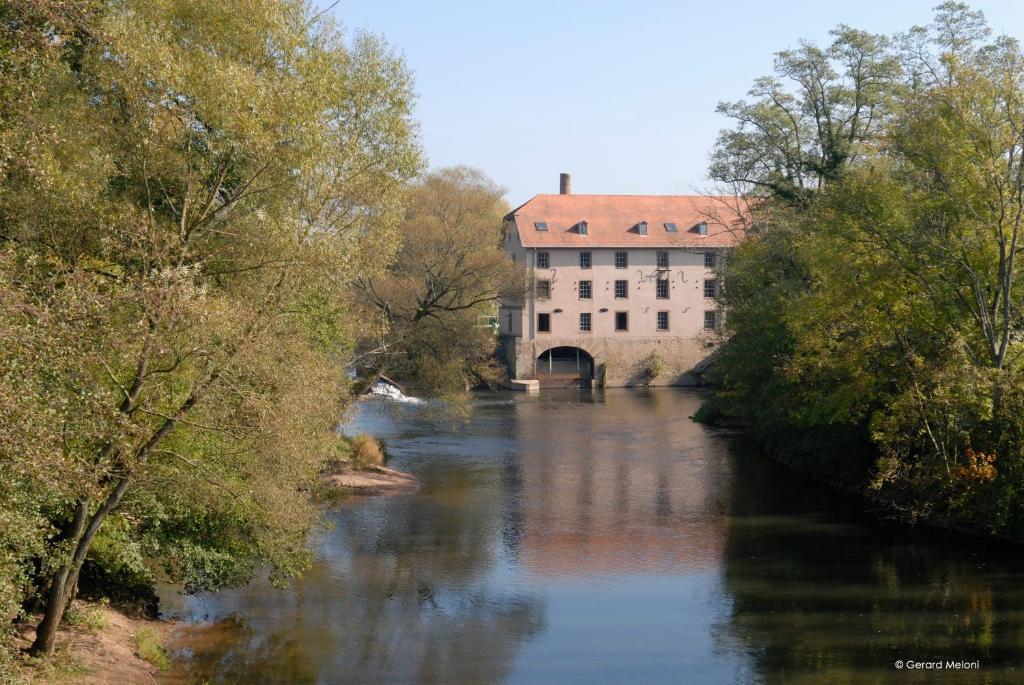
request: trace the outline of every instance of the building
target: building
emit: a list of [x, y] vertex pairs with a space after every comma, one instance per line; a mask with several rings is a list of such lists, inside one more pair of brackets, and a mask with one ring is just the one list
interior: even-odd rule
[[506, 215], [506, 250], [530, 271], [532, 284], [524, 300], [503, 302], [498, 315], [506, 362], [514, 379], [536, 379], [548, 387], [598, 384], [607, 386], [692, 384], [698, 380], [699, 372], [717, 342], [723, 314], [719, 304], [717, 265], [742, 236], [735, 198], [698, 196], [572, 195], [569, 174], [561, 174], [560, 193], [538, 195]]

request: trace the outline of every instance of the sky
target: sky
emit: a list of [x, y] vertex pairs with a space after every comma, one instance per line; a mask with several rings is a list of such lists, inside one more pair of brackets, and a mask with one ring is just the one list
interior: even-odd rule
[[[930, 22], [937, 0], [757, 0], [632, 0], [600, 1], [564, 0], [470, 1], [462, 0], [342, 0], [331, 10], [347, 31], [365, 30], [382, 36], [405, 59], [415, 78], [421, 138], [431, 169], [463, 163], [481, 169], [508, 191], [506, 198], [514, 207], [538, 193], [558, 193], [558, 173], [571, 172], [574, 193], [645, 194], [690, 194], [706, 189], [708, 156], [719, 130], [730, 123], [714, 111], [718, 102], [741, 99], [756, 77], [770, 73], [774, 53], [807, 39], [824, 44], [831, 29], [841, 23], [872, 32], [890, 34]], [[994, 31], [1024, 39], [1024, 0], [989, 0], [970, 3], [983, 11]], [[325, 8], [330, 0], [316, 0]]]

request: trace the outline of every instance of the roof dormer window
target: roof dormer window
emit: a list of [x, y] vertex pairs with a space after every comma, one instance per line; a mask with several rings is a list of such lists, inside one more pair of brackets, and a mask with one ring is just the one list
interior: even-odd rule
[[589, 235], [588, 230], [588, 225], [586, 221], [580, 221], [577, 225], [577, 230], [580, 235], [585, 236]]
[[648, 225], [646, 221], [640, 221], [636, 226], [637, 233], [642, 236], [646, 236], [648, 233]]
[[666, 232], [678, 232], [678, 227], [676, 223], [665, 223], [664, 225]]
[[705, 237], [708, 235], [708, 227], [707, 222], [700, 222], [696, 227], [697, 231], [700, 236]]
[[535, 222], [535, 229], [538, 231], [548, 231], [548, 226], [546, 222]]

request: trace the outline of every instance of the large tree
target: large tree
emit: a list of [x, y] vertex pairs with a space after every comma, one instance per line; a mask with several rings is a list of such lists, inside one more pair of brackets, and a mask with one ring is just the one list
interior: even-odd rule
[[715, 146], [710, 169], [711, 179], [730, 185], [735, 192], [771, 198], [787, 205], [807, 206], [815, 191], [840, 177], [845, 166], [858, 160], [880, 131], [899, 83], [900, 65], [892, 52], [890, 39], [841, 25], [831, 32], [832, 42], [823, 48], [804, 40], [798, 49], [776, 53], [774, 75], [758, 79], [747, 94], [754, 99], [719, 103], [718, 111], [736, 122], [735, 127], [721, 132]]
[[4, 32], [0, 113], [0, 303], [4, 354], [0, 356], [0, 511], [20, 522], [13, 540], [4, 540], [5, 564], [24, 573], [9, 589], [34, 579], [45, 612], [32, 651], [47, 654], [93, 543], [111, 526], [192, 590], [242, 581], [268, 561], [282, 579], [306, 564], [305, 533], [316, 523], [315, 511], [303, 491], [334, 444], [333, 429], [348, 394], [343, 373], [358, 325], [347, 299], [347, 282], [392, 254], [404, 185], [419, 172], [420, 158], [411, 116], [411, 80], [401, 60], [370, 35], [348, 40], [324, 17], [299, 0], [131, 0], [64, 3], [18, 0], [0, 9]]
[[389, 268], [383, 274], [363, 276], [355, 281], [362, 303], [378, 315], [381, 324], [377, 335], [363, 338], [362, 376], [368, 381], [390, 371], [415, 382], [426, 393], [446, 395], [462, 392], [479, 381], [494, 381], [500, 373], [495, 361], [496, 331], [493, 324], [499, 299], [523, 291], [526, 276], [502, 248], [503, 215], [509, 210], [502, 198], [504, 192], [482, 173], [464, 166], [429, 172], [409, 191], [408, 205], [401, 231], [401, 247]]
[[857, 152], [798, 205], [768, 185], [751, 184], [761, 222], [725, 272], [732, 336], [722, 351], [722, 405], [729, 414], [748, 417], [757, 434], [805, 467], [832, 479], [878, 488], [912, 516], [950, 517], [979, 529], [1024, 536], [1020, 493], [1024, 477], [1024, 360], [1021, 355], [1021, 230], [1024, 226], [1024, 55], [1018, 42], [1005, 36], [992, 40], [982, 15], [959, 3], [945, 3], [930, 26], [914, 29], [890, 42], [900, 63], [899, 80], [888, 87], [884, 116]]

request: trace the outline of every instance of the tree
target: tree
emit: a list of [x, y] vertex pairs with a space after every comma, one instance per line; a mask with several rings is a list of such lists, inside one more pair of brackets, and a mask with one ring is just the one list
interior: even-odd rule
[[[768, 146], [763, 135], [745, 147], [735, 144], [744, 138], [723, 133], [715, 159], [739, 160], [731, 168], [754, 170], [746, 189], [756, 194], [757, 225], [724, 272], [731, 335], [720, 356], [722, 388], [716, 401], [727, 415], [741, 417], [762, 439], [807, 470], [859, 487], [875, 487], [911, 517], [924, 516], [1001, 534], [1024, 535], [1019, 493], [1024, 482], [1024, 360], [1020, 355], [1022, 305], [1019, 286], [1024, 189], [1021, 159], [1024, 154], [1024, 53], [1015, 39], [991, 37], [982, 15], [957, 2], [939, 5], [934, 23], [887, 42], [900, 66], [874, 100], [884, 104], [850, 154], [820, 154], [828, 147], [814, 142], [808, 163], [797, 153]], [[817, 131], [817, 111], [827, 111], [806, 88], [797, 108], [813, 114]], [[767, 104], [754, 113], [780, 113], [793, 108]], [[829, 159], [842, 160], [838, 167], [820, 163]]]
[[845, 165], [856, 162], [883, 125], [899, 80], [900, 66], [890, 48], [891, 40], [841, 25], [831, 32], [835, 40], [825, 49], [804, 41], [798, 50], [776, 53], [775, 76], [758, 79], [748, 94], [755, 100], [720, 103], [717, 111], [737, 121], [737, 127], [721, 132], [715, 145], [710, 170], [711, 179], [730, 185], [741, 194], [769, 197], [789, 206], [807, 206], [815, 191], [839, 178]]
[[502, 219], [508, 208], [502, 199], [503, 191], [479, 171], [461, 166], [430, 172], [410, 190], [406, 214], [401, 228], [402, 242], [394, 261], [385, 273], [357, 278], [356, 286], [362, 302], [380, 317], [381, 326], [376, 337], [364, 339], [366, 369], [364, 375], [370, 381], [390, 370], [418, 382], [425, 392], [439, 394], [460, 393], [475, 382], [495, 380], [498, 372], [494, 358], [496, 339], [490, 320], [495, 316], [499, 298], [521, 292], [525, 282], [524, 273], [502, 249]]
[[[136, 1], [68, 4], [67, 23], [51, 19], [65, 3], [16, 3], [1, 10], [10, 45], [2, 72], [22, 101], [1, 104], [0, 261], [5, 353], [0, 360], [0, 445], [5, 473], [16, 476], [21, 500], [0, 489], [0, 508], [28, 520], [46, 536], [18, 549], [20, 569], [35, 567], [45, 612], [31, 651], [48, 654], [90, 548], [111, 521], [189, 590], [207, 589], [244, 581], [260, 564], [269, 563], [280, 580], [301, 571], [307, 561], [304, 538], [317, 519], [304, 489], [335, 445], [333, 429], [348, 394], [343, 374], [359, 323], [347, 299], [346, 282], [356, 274], [373, 273], [375, 260], [391, 254], [404, 185], [419, 172], [420, 157], [411, 116], [411, 81], [403, 63], [375, 38], [363, 35], [348, 43], [332, 24], [297, 0]], [[47, 59], [25, 60], [23, 50], [40, 51]]]

